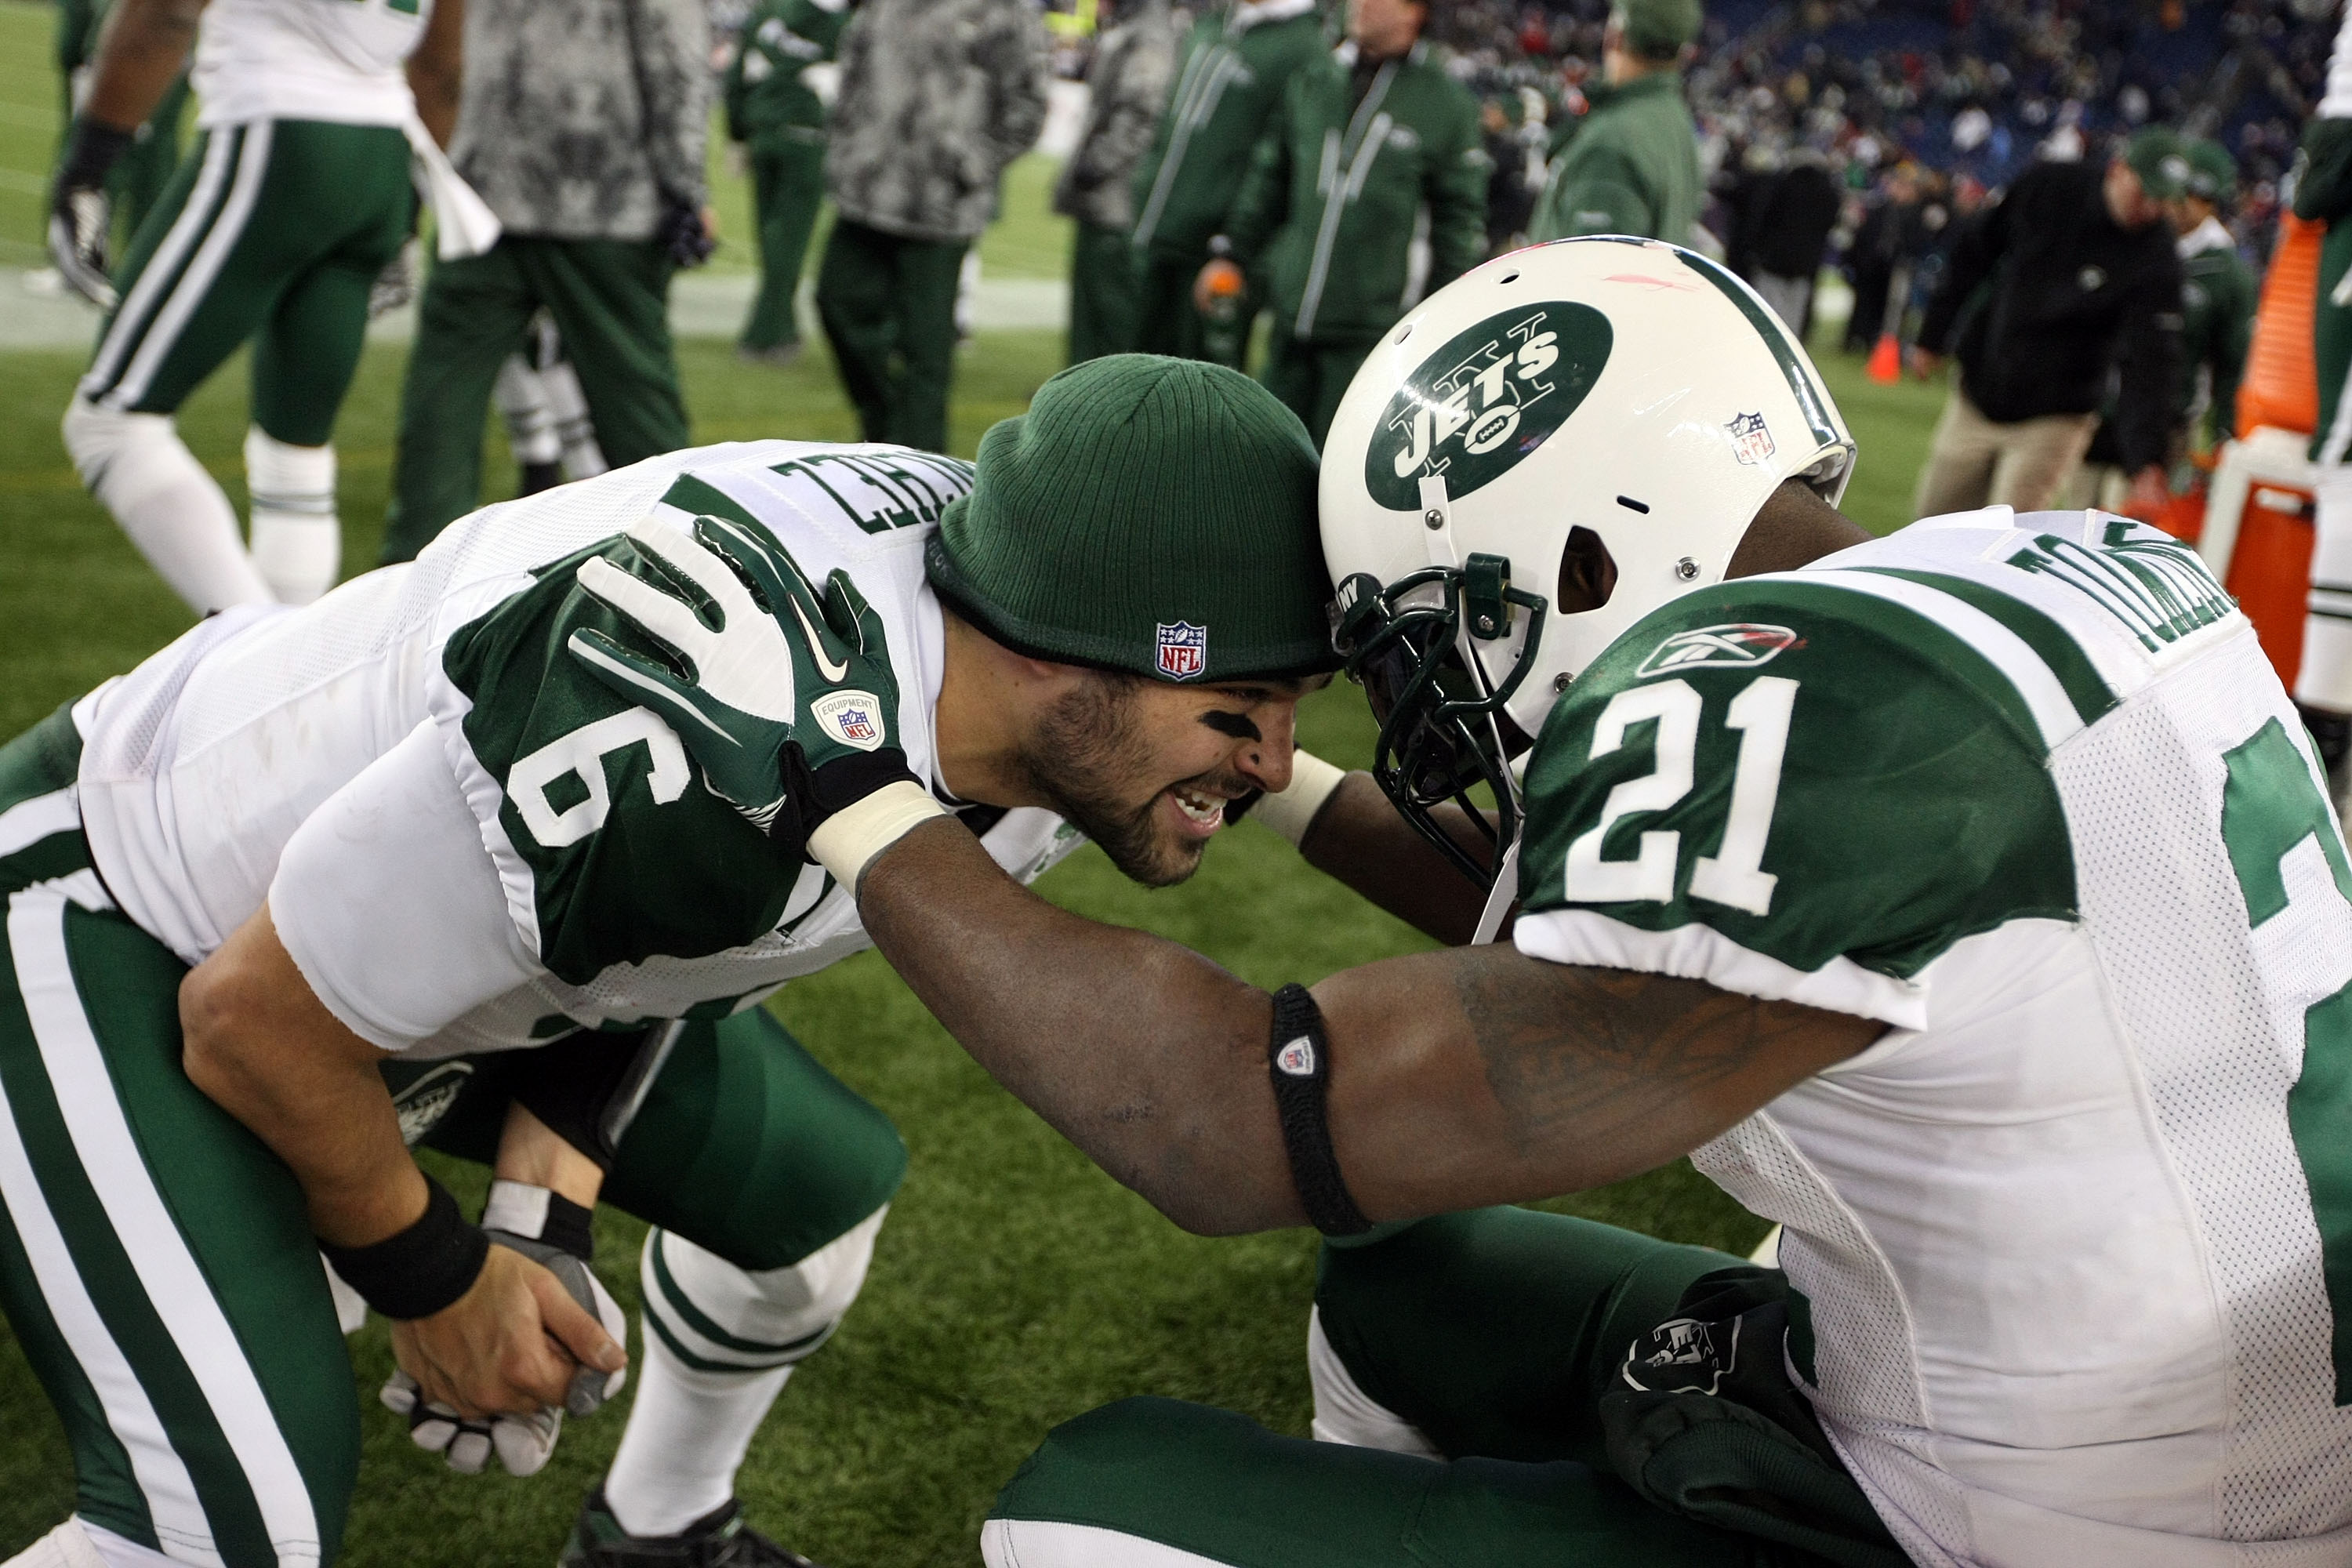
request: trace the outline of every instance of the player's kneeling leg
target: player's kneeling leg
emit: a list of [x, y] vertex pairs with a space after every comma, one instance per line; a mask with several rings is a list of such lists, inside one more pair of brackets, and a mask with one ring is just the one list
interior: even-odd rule
[[1668, 1318], [1691, 1280], [1742, 1260], [1709, 1249], [1665, 1243], [1612, 1226], [1506, 1206], [1440, 1216], [1323, 1247], [1309, 1349], [1318, 1438], [1406, 1451], [1538, 1461], [1573, 1458], [1598, 1465], [1607, 1462], [1594, 1400], [1611, 1386], [1629, 1344]]
[[733, 1481], [751, 1437], [794, 1367], [830, 1338], [862, 1286], [888, 1202], [905, 1172], [905, 1148], [886, 1117], [831, 1076], [763, 1010], [753, 1009], [716, 1025], [689, 1025], [617, 1149], [605, 1200], [655, 1222], [641, 1264], [646, 1318], [637, 1396], [612, 1471], [583, 1513], [566, 1562], [595, 1563], [598, 1540], [625, 1534], [633, 1552], [648, 1538], [692, 1537], [736, 1528]]
[[1534, 1465], [1476, 1459], [1451, 1462], [1279, 1436], [1238, 1414], [1162, 1399], [1134, 1398], [1098, 1409], [1056, 1427], [1000, 1494], [981, 1538], [988, 1568], [1426, 1568], [1427, 1563], [1610, 1563], [1642, 1568], [1750, 1568], [1759, 1561], [1751, 1543], [1657, 1512], [1611, 1477], [1576, 1462]]

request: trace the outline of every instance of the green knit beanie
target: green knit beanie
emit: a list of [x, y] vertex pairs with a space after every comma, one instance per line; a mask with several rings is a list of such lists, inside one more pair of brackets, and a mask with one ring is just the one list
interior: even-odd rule
[[1130, 353], [1092, 360], [1061, 372], [1041, 387], [1026, 414], [998, 422], [981, 440], [973, 490], [948, 507], [925, 554], [929, 578], [944, 603], [999, 643], [1032, 657], [1125, 671], [1161, 680], [1215, 682], [1301, 675], [1336, 667], [1325, 609], [1331, 594], [1317, 528], [1317, 455], [1301, 421], [1256, 382], [1221, 365]]

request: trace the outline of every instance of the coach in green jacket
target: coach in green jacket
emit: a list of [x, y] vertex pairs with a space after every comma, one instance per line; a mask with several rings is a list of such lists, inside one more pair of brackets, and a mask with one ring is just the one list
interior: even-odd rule
[[[1130, 239], [1138, 270], [1136, 350], [1196, 359], [1208, 357], [1202, 320], [1191, 295], [1194, 278], [1210, 256], [1209, 240], [1223, 230], [1256, 146], [1294, 72], [1326, 55], [1326, 38], [1314, 0], [1226, 0], [1203, 7], [1182, 47], [1176, 79], [1151, 143], [1135, 174], [1135, 219]], [[1238, 363], [1238, 332], [1221, 356]]]
[[[2181, 383], [2176, 397], [2176, 420], [2183, 425], [2210, 414], [2212, 445], [2234, 435], [2236, 394], [2249, 350], [2259, 285], [2221, 216], [2236, 194], [2236, 163], [2224, 146], [2201, 139], [2186, 149], [2190, 174], [2174, 221], [2185, 279], [2181, 342]], [[2188, 429], [2189, 446], [2200, 446], [2198, 429]]]
[[1618, 0], [1603, 34], [1603, 84], [1591, 93], [1591, 107], [1559, 153], [1530, 224], [1530, 239], [1540, 240], [1591, 234], [1629, 234], [1689, 245], [1702, 198], [1695, 123], [1684, 98], [1681, 65], [1703, 22], [1699, 0]]
[[[1349, 0], [1349, 37], [1339, 49], [1297, 72], [1254, 158], [1224, 236], [1228, 256], [1207, 264], [1196, 283], [1196, 302], [1206, 304], [1221, 269], [1239, 266], [1262, 281], [1275, 317], [1262, 381], [1305, 422], [1319, 447], [1340, 397], [1370, 348], [1414, 300], [1443, 286], [1483, 258], [1488, 173], [1477, 102], [1419, 39], [1430, 9], [1425, 0]], [[1411, 277], [1412, 239], [1425, 211], [1430, 261], [1425, 280]]]
[[793, 302], [812, 232], [824, 195], [825, 105], [803, 78], [807, 67], [832, 59], [846, 17], [847, 0], [760, 0], [745, 21], [738, 47], [725, 77], [724, 101], [729, 136], [742, 149], [752, 179], [762, 282], [739, 341], [740, 356], [779, 364], [795, 357], [801, 345]]

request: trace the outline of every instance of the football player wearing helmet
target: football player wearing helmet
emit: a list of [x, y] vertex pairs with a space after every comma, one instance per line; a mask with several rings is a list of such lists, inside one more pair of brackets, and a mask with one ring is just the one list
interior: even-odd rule
[[[1310, 443], [1268, 392], [1221, 367], [1123, 355], [1066, 372], [989, 436], [974, 466], [904, 448], [763, 441], [677, 453], [471, 515], [412, 563], [365, 574], [309, 608], [223, 614], [1, 749], [0, 1303], [55, 1401], [77, 1454], [78, 1513], [30, 1559], [41, 1563], [289, 1564], [332, 1560], [357, 1458], [357, 1411], [320, 1256], [393, 1326], [399, 1369], [384, 1397], [459, 1468], [543, 1464], [559, 1419], [613, 1393], [621, 1329], [587, 1267], [590, 1207], [605, 1201], [649, 1220], [635, 1401], [613, 1468], [583, 1510], [565, 1563], [787, 1565], [803, 1561], [742, 1528], [733, 1473], [793, 1365], [825, 1342], [857, 1293], [906, 1153], [886, 1118], [829, 1075], [757, 1004], [783, 983], [867, 947], [851, 897], [811, 854], [849, 855], [887, 819], [956, 815], [1003, 871], [1026, 881], [1090, 835], [1129, 875], [1160, 884], [1188, 875], [1234, 796], [1286, 786], [1296, 698], [1330, 667]], [[478, 1226], [410, 1158], [415, 1141], [493, 1164], [497, 1179]]]
[[[1986, 509], [1867, 540], [1834, 511], [1853, 446], [1804, 353], [1749, 289], [1710, 261], [1655, 242], [1591, 238], [1499, 258], [1431, 299], [1382, 342], [1335, 419], [1319, 484], [1340, 641], [1383, 720], [1374, 781], [1307, 769], [1266, 804], [1307, 853], [1456, 941], [1517, 917], [1507, 940], [1377, 963], [1269, 996], [1149, 934], [1093, 925], [1026, 894], [950, 826], [885, 827], [850, 865], [866, 931], [977, 1058], [1100, 1163], [1190, 1229], [1231, 1233], [1311, 1221], [1328, 1234], [1309, 1337], [1318, 1445], [1192, 1405], [1129, 1400], [1059, 1427], [1000, 1496], [983, 1547], [1002, 1565], [1523, 1563], [2341, 1563], [2352, 1545], [2352, 871], [2310, 747], [2248, 624], [2184, 546], [2120, 517]], [[1779, 1270], [1507, 1205], [1615, 1181], [1682, 1155], [1784, 1233]]]
[[[85, 484], [173, 590], [199, 615], [248, 603], [310, 603], [335, 583], [341, 560], [331, 428], [361, 354], [373, 288], [414, 232], [418, 205], [411, 162], [423, 161], [445, 256], [488, 245], [497, 226], [441, 153], [457, 119], [462, 13], [461, 0], [374, 0], [322, 6], [307, 0], [121, 0], [98, 52], [89, 91], [70, 129], [52, 195], [49, 247], [67, 281], [109, 312], [91, 361], [63, 418], [63, 442]], [[133, 237], [120, 268], [110, 267], [107, 176], [189, 61], [199, 138]], [[250, 342], [253, 419], [243, 447], [252, 510], [249, 552], [228, 500], [177, 436], [174, 411], [214, 371]]]

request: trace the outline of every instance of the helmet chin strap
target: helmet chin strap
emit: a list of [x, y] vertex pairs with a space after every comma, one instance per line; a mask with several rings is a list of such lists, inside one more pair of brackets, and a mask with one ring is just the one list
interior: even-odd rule
[[1450, 499], [1444, 475], [1438, 474], [1419, 479], [1419, 491], [1425, 533], [1425, 544], [1429, 565], [1456, 570], [1462, 564], [1451, 532]]
[[1517, 895], [1517, 868], [1520, 839], [1516, 836], [1501, 855], [1496, 876], [1471, 941], [1471, 945], [1484, 945], [1495, 941], [1503, 921]]

